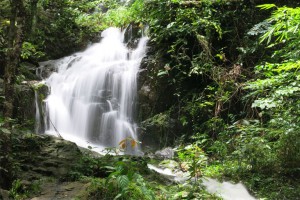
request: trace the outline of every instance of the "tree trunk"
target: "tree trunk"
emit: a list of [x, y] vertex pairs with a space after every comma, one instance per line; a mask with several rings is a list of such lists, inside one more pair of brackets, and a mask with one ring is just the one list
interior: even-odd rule
[[28, 13], [26, 20], [26, 28], [25, 30], [26, 34], [26, 38], [30, 38], [30, 35], [35, 32], [37, 16], [37, 10], [38, 0], [30, 0]]
[[4, 112], [5, 122], [4, 127], [8, 129], [1, 129], [0, 132], [0, 187], [8, 189], [11, 185], [13, 178], [12, 170], [13, 166], [12, 156], [11, 151], [12, 146], [11, 139], [11, 135], [9, 130], [11, 126], [10, 121], [13, 117], [13, 112], [14, 106], [13, 106], [15, 91], [16, 69], [19, 64], [20, 57], [23, 40], [23, 33], [25, 21], [25, 11], [24, 7], [23, 0], [11, 0], [10, 3], [11, 9], [10, 24], [8, 38], [8, 51], [6, 57], [7, 61], [6, 62], [4, 78], [4, 93], [5, 97], [4, 106]]
[[25, 9], [22, 0], [15, 0], [11, 2], [11, 11], [10, 26], [8, 38], [8, 47], [7, 60], [5, 68], [4, 81], [4, 93], [5, 97], [4, 106], [4, 117], [7, 119], [13, 118], [13, 109], [14, 109], [13, 105], [14, 97], [15, 93], [14, 88], [16, 77], [16, 69], [19, 64], [20, 57], [23, 40], [23, 33], [25, 22]]

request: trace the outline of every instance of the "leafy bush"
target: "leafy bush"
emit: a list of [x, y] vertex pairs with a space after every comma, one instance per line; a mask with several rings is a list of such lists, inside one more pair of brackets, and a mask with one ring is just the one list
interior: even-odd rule
[[182, 92], [180, 86], [185, 79], [193, 74], [201, 75], [207, 73], [212, 66], [212, 54], [210, 46], [210, 38], [217, 34], [221, 38], [222, 32], [217, 20], [212, 17], [214, 11], [211, 7], [211, 1], [202, 1], [201, 3], [193, 2], [189, 6], [188, 2], [171, 0], [165, 1], [153, 0], [145, 2], [145, 13], [147, 17], [150, 28], [150, 34], [151, 42], [167, 53], [161, 57], [166, 57], [169, 61], [164, 68], [159, 70], [157, 76], [165, 76], [170, 75], [173, 79], [168, 80], [170, 84], [177, 84], [178, 93]]
[[275, 63], [264, 63], [256, 67], [257, 77], [255, 81], [249, 81], [246, 88], [252, 92], [247, 96], [255, 99], [251, 107], [259, 110], [261, 119], [264, 124], [262, 132], [264, 138], [271, 143], [273, 143], [272, 152], [276, 152], [276, 156], [282, 168], [285, 173], [297, 173], [300, 161], [300, 143], [298, 139], [299, 135], [299, 100], [300, 91], [299, 86], [300, 84], [299, 79], [300, 75], [298, 70], [300, 66], [299, 55], [300, 51], [297, 47], [300, 41], [300, 35], [298, 29], [300, 21], [300, 8], [277, 7], [273, 4], [267, 4], [260, 6], [263, 9], [275, 9], [270, 17], [267, 21], [272, 24], [265, 33], [261, 36], [261, 42], [266, 42], [269, 48], [274, 49], [273, 55]]
[[124, 159], [121, 161], [117, 162], [115, 167], [115, 171], [110, 174], [107, 178], [106, 181], [106, 185], [109, 191], [113, 192], [113, 191], [117, 193], [116, 194], [115, 199], [137, 199], [137, 200], [141, 199], [150, 200], [155, 199], [154, 193], [153, 192], [147, 183], [141, 175], [137, 173], [137, 167], [135, 163], [129, 160]]
[[178, 150], [178, 157], [181, 162], [182, 168], [185, 168], [182, 170], [188, 170], [190, 173], [190, 178], [194, 178], [196, 183], [198, 180], [200, 176], [201, 178], [203, 168], [205, 168], [207, 164], [207, 158], [204, 152], [201, 148], [199, 148], [197, 144], [190, 144]]

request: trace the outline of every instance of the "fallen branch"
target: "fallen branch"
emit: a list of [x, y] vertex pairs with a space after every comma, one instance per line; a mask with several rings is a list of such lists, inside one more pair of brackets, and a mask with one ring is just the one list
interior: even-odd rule
[[63, 139], [63, 138], [56, 127], [54, 125], [49, 116], [49, 120], [55, 131], [58, 135], [59, 137]]

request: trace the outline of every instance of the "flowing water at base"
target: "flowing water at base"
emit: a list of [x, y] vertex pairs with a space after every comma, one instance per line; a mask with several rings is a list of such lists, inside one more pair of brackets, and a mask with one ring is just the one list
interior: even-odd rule
[[54, 72], [45, 80], [50, 89], [50, 93], [46, 99], [45, 113], [46, 129], [47, 134], [59, 135], [65, 139], [72, 141], [83, 147], [89, 146], [97, 150], [103, 149], [103, 147], [118, 147], [121, 140], [126, 141], [123, 146], [126, 144], [126, 152], [134, 154], [138, 153], [138, 147], [134, 144], [137, 140], [136, 125], [134, 121], [135, 108], [137, 93], [137, 77], [141, 61], [145, 53], [147, 40], [146, 37], [141, 38], [136, 49], [128, 49], [124, 43], [124, 33], [116, 28], [110, 28], [102, 32], [102, 37], [101, 42], [92, 45], [84, 51], [61, 59], [43, 62], [42, 63], [39, 71], [41, 75], [46, 67], [52, 66]]
[[[209, 193], [214, 194], [220, 197], [225, 200], [257, 200], [252, 196], [250, 195], [245, 186], [241, 183], [233, 184], [235, 183], [227, 182], [219, 182], [218, 180], [210, 178], [204, 177], [199, 180]], [[148, 168], [155, 171], [165, 177], [165, 178], [177, 183], [181, 183], [182, 184], [186, 182], [190, 179], [190, 174], [187, 172], [177, 171], [173, 169], [167, 168], [160, 168], [150, 164], [148, 164]]]

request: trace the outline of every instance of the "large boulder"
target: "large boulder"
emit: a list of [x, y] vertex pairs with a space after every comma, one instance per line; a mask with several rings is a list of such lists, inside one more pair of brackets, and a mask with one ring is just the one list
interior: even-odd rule
[[161, 59], [159, 60], [155, 54], [160, 53], [154, 51], [156, 50], [149, 46], [147, 56], [142, 60], [138, 80], [138, 118], [141, 122], [155, 115], [165, 111], [169, 109], [176, 101], [174, 94], [174, 88], [171, 87], [169, 83], [168, 77], [159, 75], [160, 70], [165, 68], [165, 62]]
[[167, 112], [163, 113], [160, 113], [143, 121], [140, 126], [141, 126], [140, 130], [140, 134], [139, 138], [142, 142], [142, 149], [147, 153], [148, 149], [151, 153], [151, 151], [161, 149], [168, 146], [172, 146], [175, 140], [178, 136], [177, 136], [179, 131], [178, 126], [177, 120], [171, 118], [170, 114]]
[[20, 162], [21, 169], [16, 178], [29, 181], [38, 180], [44, 177], [52, 177], [60, 179], [64, 179], [68, 174], [73, 167], [77, 164], [77, 162], [82, 155], [79, 149], [76, 144], [65, 140], [61, 138], [52, 137], [47, 135], [27, 135], [22, 139], [22, 143], [21, 143], [16, 147], [20, 149], [19, 150], [18, 158]]
[[172, 146], [175, 139], [180, 132], [180, 127], [178, 121], [169, 110], [176, 103], [177, 99], [174, 95], [174, 88], [169, 84], [168, 75], [162, 76], [160, 75], [161, 69], [169, 70], [163, 59], [162, 61], [157, 54], [161, 53], [157, 51], [153, 47], [149, 47], [149, 50], [142, 62], [138, 80], [138, 99], [137, 110], [138, 108], [137, 116], [140, 125], [139, 136], [142, 143], [142, 147], [145, 152], [150, 148], [150, 150], [155, 150], [163, 148], [167, 146]]

